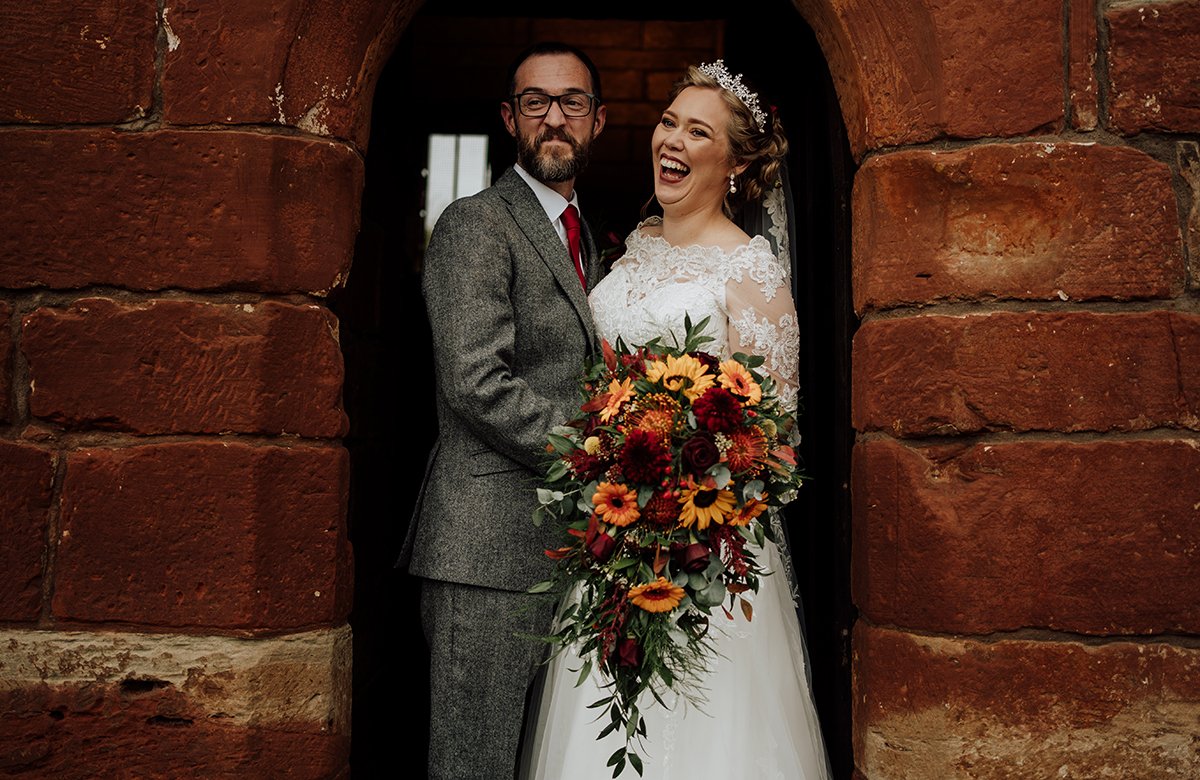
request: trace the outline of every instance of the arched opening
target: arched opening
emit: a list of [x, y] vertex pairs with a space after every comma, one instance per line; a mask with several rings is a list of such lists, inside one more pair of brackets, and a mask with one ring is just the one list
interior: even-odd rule
[[359, 772], [400, 765], [417, 772], [424, 766], [425, 734], [400, 732], [398, 710], [420, 716], [427, 706], [426, 656], [417, 613], [417, 585], [393, 568], [436, 429], [433, 413], [428, 327], [419, 288], [429, 135], [486, 135], [493, 178], [512, 164], [513, 146], [497, 118], [508, 60], [529, 42], [554, 37], [585, 48], [602, 69], [610, 126], [596, 144], [592, 167], [578, 181], [585, 214], [598, 232], [624, 236], [636, 223], [640, 207], [650, 195], [649, 138], [671, 82], [688, 63], [721, 56], [752, 79], [780, 110], [792, 147], [790, 161], [802, 249], [795, 293], [802, 326], [803, 453], [812, 481], [789, 511], [793, 550], [803, 591], [815, 692], [837, 778], [851, 776], [849, 631], [855, 617], [849, 591], [849, 457], [854, 435], [849, 425], [849, 354], [855, 322], [850, 301], [849, 196], [854, 167], [826, 62], [811, 31], [788, 0], [763, 0], [731, 20], [707, 20], [695, 14], [655, 20], [636, 2], [608, 4], [605, 19], [563, 19], [561, 7], [541, 2], [521, 8], [529, 16], [513, 18], [486, 3], [444, 3], [433, 0], [411, 21], [376, 89], [359, 243], [349, 284], [330, 301], [340, 319], [347, 374], [345, 401], [353, 426], [346, 442], [353, 460], [350, 524], [356, 559], [353, 764]]

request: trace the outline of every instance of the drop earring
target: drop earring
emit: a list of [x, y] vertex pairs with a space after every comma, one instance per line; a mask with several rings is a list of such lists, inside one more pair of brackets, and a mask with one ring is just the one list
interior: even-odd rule
[[735, 175], [732, 171], [729, 175], [729, 194], [735, 194], [737, 190], [735, 182]]

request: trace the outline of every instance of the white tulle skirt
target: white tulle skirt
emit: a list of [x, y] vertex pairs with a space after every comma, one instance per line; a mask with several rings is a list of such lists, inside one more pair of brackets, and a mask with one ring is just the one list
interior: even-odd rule
[[[831, 776], [806, 674], [806, 654], [794, 608], [783, 575], [765, 576], [757, 594], [753, 594], [754, 618], [749, 623], [739, 612], [731, 622], [718, 611], [712, 622], [718, 656], [705, 683], [707, 700], [702, 710], [681, 699], [668, 710], [650, 700], [641, 707], [648, 731], [643, 750], [644, 778], [659, 780], [702, 780], [706, 778], [754, 778], [764, 780], [818, 780]], [[523, 764], [525, 780], [582, 780], [611, 778], [613, 768], [605, 766], [610, 755], [625, 743], [616, 732], [597, 742], [596, 738], [608, 719], [596, 720], [597, 711], [585, 707], [603, 696], [594, 677], [575, 686], [582, 663], [576, 654], [564, 651], [549, 663], [535, 722], [526, 740]], [[764, 562], [772, 571], [779, 568], [777, 547], [768, 541]], [[621, 777], [637, 778], [636, 772], [628, 766]]]

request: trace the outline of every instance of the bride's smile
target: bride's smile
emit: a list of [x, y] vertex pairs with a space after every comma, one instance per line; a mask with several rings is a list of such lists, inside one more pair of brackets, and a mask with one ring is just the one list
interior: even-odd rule
[[729, 185], [729, 175], [740, 168], [731, 160], [727, 129], [729, 111], [717, 90], [690, 86], [681, 92], [664, 113], [653, 134], [652, 147], [655, 170], [655, 195], [664, 209], [677, 207], [684, 211], [719, 209]]

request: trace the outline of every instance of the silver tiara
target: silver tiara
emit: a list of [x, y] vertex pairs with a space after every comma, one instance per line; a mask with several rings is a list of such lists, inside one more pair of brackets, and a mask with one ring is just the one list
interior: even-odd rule
[[722, 88], [729, 91], [739, 98], [751, 112], [760, 131], [765, 129], [767, 117], [760, 107], [758, 94], [749, 90], [742, 81], [742, 74], [732, 75], [726, 67], [722, 58], [713, 62], [700, 65], [698, 70], [717, 81]]

